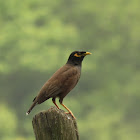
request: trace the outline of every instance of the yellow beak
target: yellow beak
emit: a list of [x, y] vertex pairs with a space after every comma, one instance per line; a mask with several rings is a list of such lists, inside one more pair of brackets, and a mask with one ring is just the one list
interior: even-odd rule
[[93, 53], [87, 52], [86, 51], [85, 55], [91, 55]]

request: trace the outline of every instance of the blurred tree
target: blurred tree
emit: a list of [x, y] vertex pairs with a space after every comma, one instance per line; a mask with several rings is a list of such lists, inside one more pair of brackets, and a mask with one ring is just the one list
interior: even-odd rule
[[[140, 113], [139, 109], [140, 103], [140, 94], [139, 96], [140, 89], [139, 85], [140, 79], [140, 54], [139, 56], [140, 46], [140, 30], [139, 25], [140, 23], [139, 0], [127, 1], [117, 0], [113, 1], [109, 0], [105, 1], [101, 0], [88, 1], [70, 0], [52, 0], [40, 0], [42, 1], [34, 0], [26, 0], [22, 2], [18, 0], [10, 0], [4, 1], [0, 0], [0, 25], [1, 29], [0, 40], [0, 81], [1, 97], [0, 99], [2, 108], [11, 115], [11, 119], [5, 121], [13, 122], [15, 126], [10, 134], [10, 140], [12, 139], [11, 137], [16, 135], [17, 139], [33, 139], [33, 134], [31, 124], [32, 116], [38, 111], [48, 108], [52, 105], [51, 100], [35, 109], [33, 113], [26, 119], [24, 115], [30, 105], [32, 100], [46, 80], [61, 66], [65, 63], [69, 54], [75, 50], [84, 50], [92, 52], [94, 54], [84, 60], [81, 79], [76, 89], [69, 94], [65, 101], [74, 113], [78, 120], [80, 134], [82, 140], [88, 139], [89, 140], [95, 139], [102, 140], [117, 140], [124, 139], [126, 140], [139, 139], [140, 135], [138, 132], [140, 131]], [[8, 136], [5, 140], [9, 137], [4, 130], [0, 130], [0, 134]], [[4, 117], [0, 120], [6, 120], [4, 113], [3, 112]], [[16, 123], [20, 120], [20, 124]], [[6, 106], [2, 104], [8, 104]]]
[[0, 125], [1, 123], [0, 128], [0, 139], [2, 140], [6, 140], [6, 138], [11, 137], [12, 139], [12, 137], [16, 138], [14, 137], [18, 134], [16, 134], [17, 124], [17, 118], [14, 112], [15, 111], [13, 111], [8, 107], [5, 105], [1, 103], [0, 106], [1, 113], [0, 118]]

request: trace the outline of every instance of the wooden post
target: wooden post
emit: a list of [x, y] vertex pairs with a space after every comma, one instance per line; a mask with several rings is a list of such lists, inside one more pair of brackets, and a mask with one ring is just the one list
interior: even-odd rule
[[37, 140], [79, 140], [79, 137], [77, 128], [77, 124], [75, 120], [68, 114], [64, 113], [64, 111], [62, 110], [60, 110], [55, 107], [51, 107], [49, 110], [45, 111], [43, 111], [34, 116], [33, 120], [32, 122], [35, 135], [36, 139]]

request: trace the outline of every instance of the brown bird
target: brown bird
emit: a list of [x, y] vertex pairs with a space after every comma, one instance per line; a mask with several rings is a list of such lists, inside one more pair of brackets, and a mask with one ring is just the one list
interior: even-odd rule
[[49, 80], [45, 83], [36, 97], [34, 98], [33, 103], [27, 112], [26, 115], [28, 115], [34, 107], [35, 105], [40, 104], [47, 100], [47, 99], [52, 98], [52, 101], [59, 110], [59, 108], [57, 104], [56, 104], [55, 100], [58, 96], [60, 104], [67, 110], [69, 114], [70, 114], [75, 118], [72, 112], [62, 103], [64, 98], [76, 85], [79, 80], [81, 73], [81, 68], [82, 62], [85, 56], [91, 54], [90, 52], [80, 51], [75, 51], [71, 53], [66, 64], [56, 71]]

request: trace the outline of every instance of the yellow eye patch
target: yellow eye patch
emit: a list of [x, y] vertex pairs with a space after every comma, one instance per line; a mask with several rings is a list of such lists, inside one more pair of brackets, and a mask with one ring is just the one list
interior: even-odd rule
[[83, 56], [81, 55], [79, 55], [76, 53], [75, 52], [74, 56], [79, 57]]

